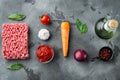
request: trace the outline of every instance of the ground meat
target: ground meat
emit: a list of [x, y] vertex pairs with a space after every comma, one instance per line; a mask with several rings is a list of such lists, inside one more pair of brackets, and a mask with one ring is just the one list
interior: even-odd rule
[[23, 23], [12, 23], [8, 24], [3, 24], [2, 27], [2, 54], [5, 59], [25, 59], [29, 57], [28, 50], [28, 25]]

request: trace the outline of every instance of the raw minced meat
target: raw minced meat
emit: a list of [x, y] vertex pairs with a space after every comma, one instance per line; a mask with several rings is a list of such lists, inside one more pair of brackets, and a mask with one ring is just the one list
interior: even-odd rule
[[7, 23], [9, 24], [3, 24], [2, 27], [2, 54], [5, 59], [25, 59], [29, 57], [28, 50], [28, 25], [24, 23], [9, 23], [11, 24]]

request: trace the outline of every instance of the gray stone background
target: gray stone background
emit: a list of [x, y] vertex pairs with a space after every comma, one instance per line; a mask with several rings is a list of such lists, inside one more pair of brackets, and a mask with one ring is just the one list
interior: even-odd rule
[[[30, 28], [29, 31], [29, 47], [30, 59], [24, 60], [5, 60], [3, 59], [1, 53], [0, 56], [0, 80], [120, 80], [120, 49], [120, 44], [119, 42], [120, 38], [119, 33], [120, 35], [120, 28], [118, 28], [117, 33], [112, 39], [106, 40], [101, 39], [97, 37], [94, 30], [94, 26], [97, 20], [107, 15], [111, 15], [114, 19], [120, 20], [120, 0], [0, 0], [0, 26], [4, 23], [15, 23], [18, 21], [12, 21], [7, 19], [7, 16], [13, 13], [21, 13], [26, 15], [28, 17], [24, 20], [19, 22], [26, 23], [28, 23]], [[88, 61], [84, 62], [78, 62], [74, 60], [73, 55], [74, 51], [77, 49], [82, 49], [86, 50], [89, 56], [89, 59], [94, 57], [98, 55], [98, 53], [99, 49], [104, 46], [109, 46], [113, 49], [114, 53], [114, 57], [111, 61], [107, 62], [104, 62], [99, 60], [92, 62]], [[70, 21], [71, 23], [70, 45], [69, 48], [69, 56], [65, 59], [62, 54], [60, 30], [59, 28], [61, 21]], [[48, 64], [43, 64], [39, 62], [36, 58], [35, 52], [38, 45], [40, 45], [41, 44], [48, 44], [52, 46], [54, 48], [55, 54], [53, 61]], [[43, 28], [47, 28], [51, 33], [51, 38], [47, 41], [42, 41], [37, 38], [38, 31]], [[88, 27], [88, 32], [85, 34], [80, 34], [76, 27], [75, 22], [77, 18], [78, 18], [85, 23], [87, 23]], [[26, 69], [22, 69], [18, 71], [11, 71], [7, 69], [6, 70], [6, 66], [12, 63], [16, 62], [17, 61], [23, 63], [26, 67]], [[51, 16], [52, 20], [52, 24], [47, 26], [42, 25], [39, 21], [39, 16], [40, 16], [45, 13], [47, 13]], [[0, 28], [0, 35], [1, 33], [1, 26]], [[0, 45], [0, 52], [2, 47]], [[0, 38], [0, 44], [1, 42], [1, 36]]]

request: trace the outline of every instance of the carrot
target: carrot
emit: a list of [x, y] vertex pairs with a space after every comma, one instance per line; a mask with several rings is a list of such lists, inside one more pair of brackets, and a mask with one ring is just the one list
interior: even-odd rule
[[67, 57], [68, 53], [69, 39], [70, 26], [69, 22], [62, 22], [61, 25], [61, 34], [62, 42], [63, 52], [63, 56], [66, 57]]

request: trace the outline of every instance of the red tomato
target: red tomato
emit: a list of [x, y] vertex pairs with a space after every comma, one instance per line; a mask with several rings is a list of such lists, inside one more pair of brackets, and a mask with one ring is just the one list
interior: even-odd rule
[[45, 14], [41, 16], [40, 21], [42, 24], [46, 25], [50, 24], [51, 20], [49, 16], [50, 15]]

